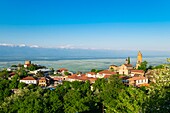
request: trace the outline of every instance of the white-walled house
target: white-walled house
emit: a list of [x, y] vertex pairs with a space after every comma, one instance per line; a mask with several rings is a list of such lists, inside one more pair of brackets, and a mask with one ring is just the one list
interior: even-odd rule
[[129, 85], [138, 86], [146, 84], [148, 84], [148, 78], [141, 76], [137, 76], [139, 77], [132, 77], [126, 80], [126, 81], [128, 84]]
[[96, 73], [94, 72], [90, 72], [86, 73], [86, 75], [87, 77], [96, 78]]
[[28, 76], [24, 78], [19, 81], [27, 84], [37, 84], [37, 80], [31, 76]]
[[134, 69], [130, 70], [131, 76], [136, 76], [134, 75], [140, 76], [144, 76], [145, 72], [143, 70], [139, 70]]

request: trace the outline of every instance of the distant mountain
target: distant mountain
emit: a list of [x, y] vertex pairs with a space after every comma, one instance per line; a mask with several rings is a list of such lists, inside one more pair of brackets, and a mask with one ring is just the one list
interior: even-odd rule
[[[57, 59], [77, 59], [99, 58], [113, 58], [128, 57], [128, 56], [132, 57], [136, 57], [137, 55], [137, 51], [133, 51], [127, 50], [128, 51], [122, 50], [97, 50], [79, 49], [60, 49], [42, 48], [37, 47], [23, 46], [8, 46], [0, 45], [0, 57], [3, 57], [8, 56], [16, 58], [17, 57], [31, 58], [37, 57], [41, 57], [45, 58], [45, 57]], [[147, 57], [148, 56], [170, 56], [170, 52], [156, 51], [142, 51], [143, 55], [143, 56]]]

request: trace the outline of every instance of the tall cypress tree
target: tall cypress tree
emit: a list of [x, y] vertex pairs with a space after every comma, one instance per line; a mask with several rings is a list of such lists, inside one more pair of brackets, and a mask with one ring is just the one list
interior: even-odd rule
[[130, 57], [128, 57], [128, 64], [130, 64]]

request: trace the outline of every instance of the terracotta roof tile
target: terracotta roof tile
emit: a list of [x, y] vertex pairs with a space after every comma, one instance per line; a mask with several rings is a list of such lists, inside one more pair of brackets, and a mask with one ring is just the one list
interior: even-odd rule
[[68, 69], [64, 68], [60, 68], [57, 70], [62, 71], [68, 71]]
[[46, 78], [44, 77], [42, 77], [38, 80], [46, 80]]
[[55, 81], [58, 81], [63, 79], [56, 77], [52, 79]]
[[31, 76], [28, 76], [22, 79], [23, 80], [37, 80]]
[[98, 79], [96, 78], [88, 77], [84, 74], [83, 74], [80, 76], [76, 75], [78, 74], [74, 74], [70, 76], [67, 77], [70, 79], [72, 79], [84, 81], [89, 80], [91, 82], [93, 82]]
[[105, 75], [104, 78], [108, 78], [112, 75]]
[[144, 73], [144, 71], [142, 70], [137, 70], [133, 69], [129, 71], [133, 72]]
[[139, 80], [148, 79], [146, 77], [140, 76], [138, 77], [132, 77], [127, 80], [133, 81], [135, 80]]
[[8, 75], [13, 76], [17, 73], [13, 72]]
[[128, 67], [133, 67], [133, 65], [131, 64], [123, 64]]
[[116, 73], [117, 72], [113, 72], [108, 70], [104, 70], [98, 73], [100, 74], [104, 74], [111, 75], [115, 75]]

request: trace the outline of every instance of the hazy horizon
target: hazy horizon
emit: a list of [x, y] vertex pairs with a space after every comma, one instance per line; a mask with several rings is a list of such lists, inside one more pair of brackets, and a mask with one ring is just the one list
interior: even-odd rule
[[[25, 60], [31, 60], [33, 64], [34, 63], [46, 66], [49, 68], [52, 67], [56, 69], [64, 67], [65, 68], [67, 68], [71, 71], [75, 72], [80, 71], [85, 72], [89, 71], [94, 68], [99, 69], [107, 69], [109, 65], [116, 64], [116, 65], [120, 65], [125, 62], [126, 57], [131, 57], [131, 63], [135, 66], [137, 54], [138, 51], [134, 51], [116, 50], [118, 51], [110, 50], [90, 50], [70, 49], [63, 49], [35, 48], [24, 46], [0, 46], [0, 54], [1, 52], [0, 61], [0, 68], [7, 68], [14, 64], [20, 64], [18, 63], [24, 64]], [[150, 51], [141, 51], [143, 55], [143, 62], [144, 60], [148, 61], [149, 66], [150, 65], [160, 65], [158, 64], [166, 63], [166, 58], [170, 58], [170, 52]]]

